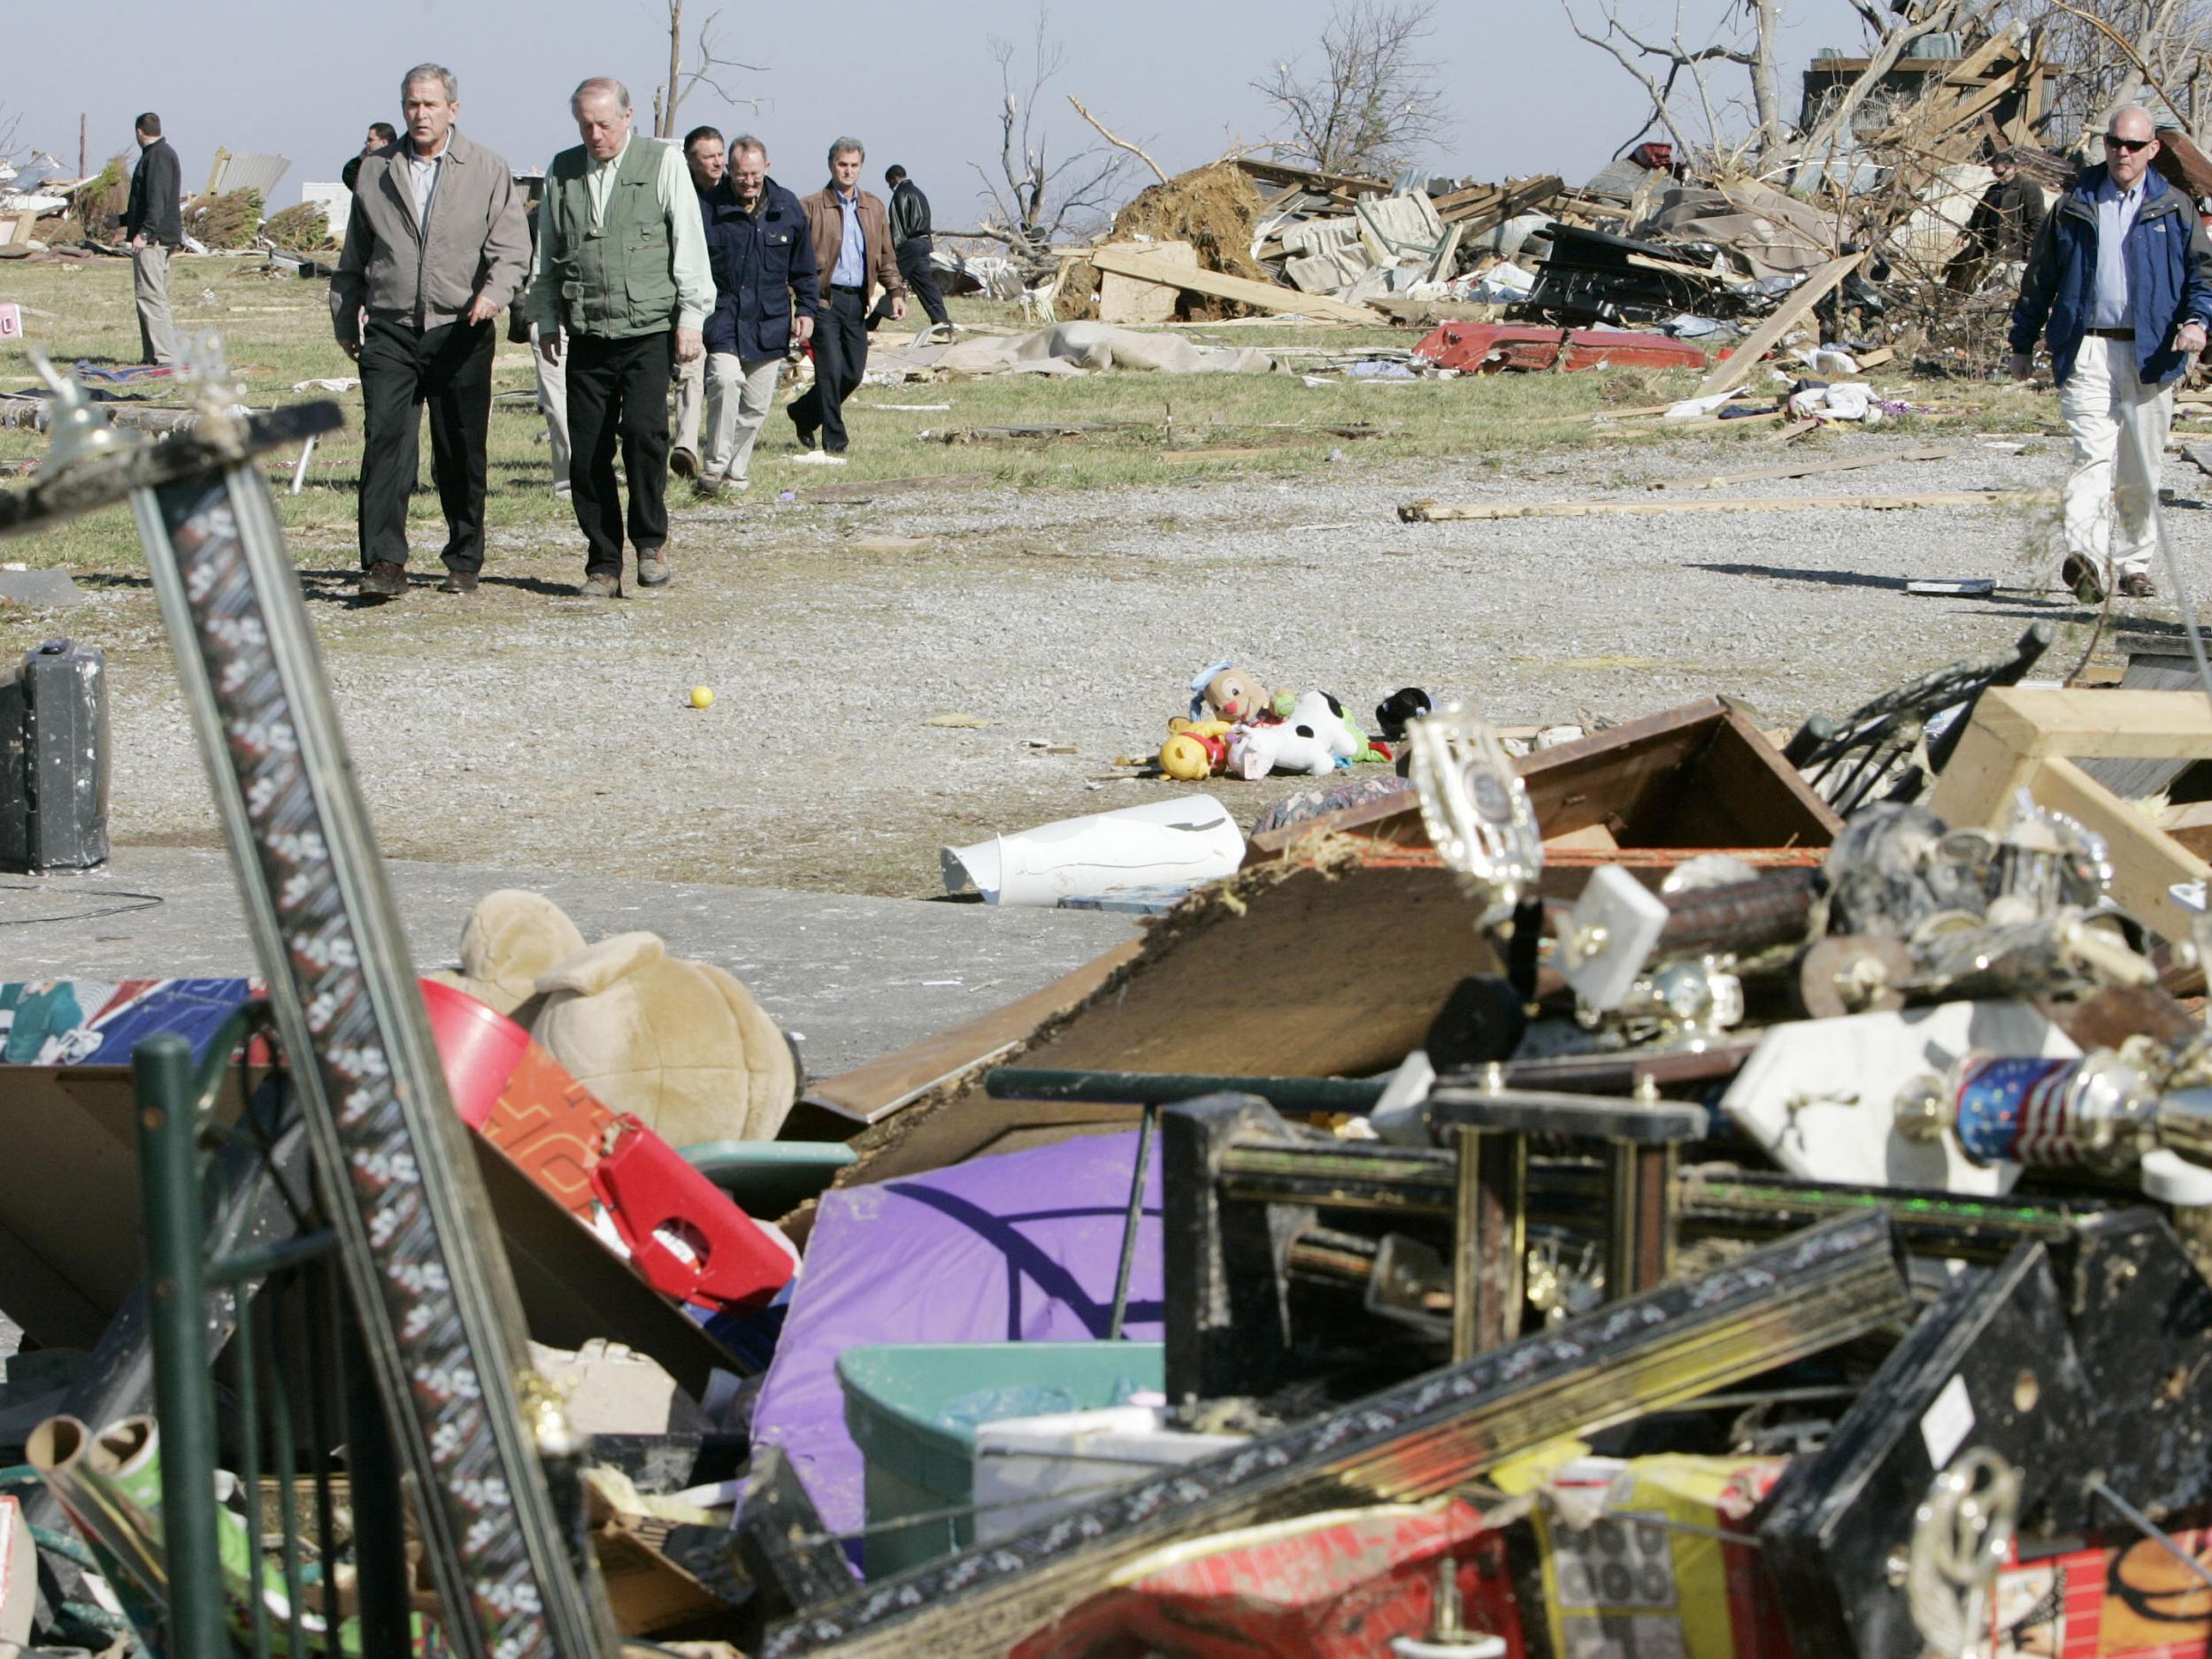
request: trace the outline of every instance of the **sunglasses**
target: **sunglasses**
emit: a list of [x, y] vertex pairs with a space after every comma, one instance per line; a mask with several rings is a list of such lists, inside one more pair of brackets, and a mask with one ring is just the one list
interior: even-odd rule
[[2108, 148], [2115, 149], [2131, 155], [2147, 149], [2157, 142], [2155, 139], [2139, 140], [2125, 138], [2116, 134], [2106, 134], [2103, 141]]

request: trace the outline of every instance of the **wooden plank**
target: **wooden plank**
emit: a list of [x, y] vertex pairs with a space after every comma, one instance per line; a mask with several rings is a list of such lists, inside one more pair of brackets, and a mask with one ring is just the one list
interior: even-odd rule
[[2176, 691], [2120, 689], [2082, 691], [2015, 687], [1991, 689], [1977, 704], [1975, 722], [1996, 732], [2021, 755], [2145, 758], [2212, 758], [2212, 706], [2201, 694]]
[[1869, 257], [1864, 250], [1834, 259], [1815, 270], [1789, 295], [1773, 314], [1708, 373], [1696, 390], [1696, 396], [1707, 396], [1733, 388], [1741, 382], [1783, 336]]
[[2212, 879], [2212, 864], [2150, 823], [2135, 808], [2086, 775], [2073, 761], [2056, 756], [2043, 758], [2028, 787], [2041, 806], [2072, 816], [2087, 829], [2104, 837], [2113, 874], [2108, 888], [2113, 897], [2131, 914], [2171, 941], [2188, 940], [2194, 914], [2174, 902], [2170, 887]]
[[1897, 462], [1924, 462], [1954, 458], [1962, 452], [1960, 445], [1947, 445], [1890, 451], [1874, 455], [1806, 461], [1790, 465], [1720, 474], [1686, 477], [1663, 480], [1652, 484], [1651, 488], [1717, 488], [1746, 482], [1792, 479], [1820, 473], [1862, 469]]
[[801, 1097], [800, 1109], [829, 1113], [844, 1121], [846, 1131], [875, 1122], [934, 1091], [953, 1086], [981, 1067], [1012, 1051], [1044, 1024], [1081, 1003], [1115, 972], [1135, 958], [1141, 941], [1133, 940], [1108, 951], [1026, 995], [865, 1064], [810, 1085]]
[[1382, 196], [1390, 193], [1389, 181], [1363, 176], [1331, 173], [1263, 161], [1250, 157], [1239, 157], [1235, 165], [1248, 175], [1262, 181], [1294, 185], [1319, 193], [1336, 192], [1355, 196]]
[[1426, 501], [1408, 503], [1398, 509], [1401, 520], [1410, 523], [1554, 517], [1617, 516], [1654, 516], [1675, 513], [1724, 513], [1812, 511], [1881, 511], [2053, 503], [2059, 497], [2054, 490], [1980, 490], [1892, 495], [1814, 495], [1709, 500], [1685, 499], [1448, 504]]
[[2140, 920], [2171, 939], [2187, 939], [2193, 915], [2171, 900], [2170, 887], [2212, 876], [2212, 866], [2089, 775], [2071, 757], [2192, 759], [2212, 757], [2212, 705], [2199, 693], [2139, 690], [2054, 691], [2010, 687], [1985, 692], [1955, 755], [1929, 796], [1929, 807], [1954, 826], [1997, 826], [2008, 813], [2015, 791], [2024, 787], [2039, 803], [2073, 815], [2087, 828], [2105, 837], [2114, 870], [2112, 895]]
[[1293, 290], [1217, 273], [1179, 267], [1148, 256], [1129, 254], [1102, 248], [1091, 257], [1094, 268], [1250, 305], [1275, 312], [1294, 312], [1316, 318], [1373, 326], [1386, 325], [1390, 319], [1369, 306], [1351, 304], [1325, 296], [1303, 295]]

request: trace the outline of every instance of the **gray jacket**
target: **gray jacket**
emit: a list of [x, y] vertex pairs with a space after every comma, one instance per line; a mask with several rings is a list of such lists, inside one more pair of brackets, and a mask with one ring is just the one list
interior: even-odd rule
[[526, 281], [530, 266], [530, 243], [523, 207], [505, 160], [452, 132], [431, 200], [426, 233], [418, 224], [404, 138], [365, 157], [357, 177], [344, 245], [329, 291], [336, 338], [345, 345], [359, 340], [362, 311], [406, 320], [427, 330], [458, 319], [480, 291], [496, 309], [507, 307]]

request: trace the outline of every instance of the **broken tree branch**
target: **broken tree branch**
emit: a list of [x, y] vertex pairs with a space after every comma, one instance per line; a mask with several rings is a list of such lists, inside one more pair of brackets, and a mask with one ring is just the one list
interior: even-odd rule
[[1110, 144], [1136, 157], [1153, 171], [1162, 184], [1169, 182], [1169, 177], [1152, 157], [1141, 147], [1117, 135], [1093, 114], [1075, 95], [1069, 94], [1068, 100], [1079, 114]]

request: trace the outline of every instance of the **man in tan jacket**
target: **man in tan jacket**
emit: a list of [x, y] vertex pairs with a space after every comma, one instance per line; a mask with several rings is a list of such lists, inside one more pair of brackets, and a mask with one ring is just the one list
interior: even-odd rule
[[449, 70], [426, 63], [408, 72], [402, 83], [405, 135], [363, 159], [330, 302], [338, 344], [359, 363], [364, 396], [364, 451], [357, 509], [361, 595], [389, 599], [405, 592], [407, 502], [417, 482], [420, 411], [429, 404], [434, 469], [447, 525], [442, 593], [474, 594], [482, 561], [487, 443], [497, 315], [514, 299], [529, 273], [530, 242], [523, 209], [506, 161], [456, 132], [458, 88]]
[[858, 140], [841, 136], [831, 145], [828, 158], [832, 180], [821, 191], [801, 199], [812, 236], [823, 296], [823, 314], [812, 337], [815, 378], [813, 388], [788, 408], [803, 448], [812, 448], [818, 431], [823, 449], [833, 456], [844, 454], [849, 442], [841, 411], [845, 400], [861, 383], [866, 368], [868, 296], [872, 284], [879, 283], [891, 297], [891, 316], [902, 319], [906, 311], [905, 284], [898, 271], [886, 208], [880, 199], [857, 187], [865, 153]]

